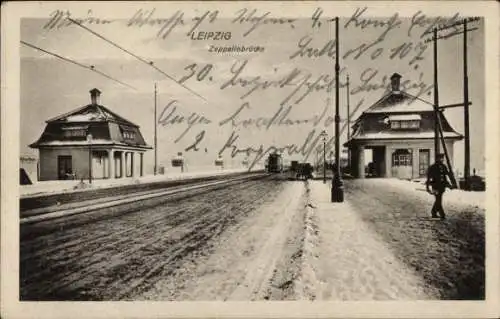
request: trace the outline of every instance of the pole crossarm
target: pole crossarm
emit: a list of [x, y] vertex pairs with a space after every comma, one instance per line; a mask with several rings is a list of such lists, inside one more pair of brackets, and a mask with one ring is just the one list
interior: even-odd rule
[[[431, 37], [424, 40], [424, 43], [429, 43], [429, 42], [441, 39], [447, 39], [456, 35], [464, 33], [464, 34], [470, 31], [475, 31], [480, 28], [475, 27], [467, 28], [467, 22], [475, 22], [481, 19], [478, 17], [471, 17], [469, 18], [463, 19], [452, 24], [439, 26], [431, 29], [424, 32], [424, 36], [432, 33]], [[447, 30], [452, 28], [456, 28], [451, 33], [443, 35], [438, 36], [436, 32]], [[461, 31], [456, 29], [460, 27], [464, 27]]]
[[[461, 31], [455, 31], [445, 35], [441, 35], [434, 38], [435, 37], [426, 38], [428, 39], [424, 40], [424, 43], [428, 43], [434, 40], [434, 39], [438, 40], [451, 38], [451, 37], [464, 33], [464, 30], [459, 30]], [[467, 30], [468, 31], [475, 31], [479, 29], [480, 28], [474, 27]]]
[[[457, 103], [453, 104], [443, 105], [438, 107], [439, 109], [443, 109], [457, 107], [463, 107], [464, 105], [464, 103]], [[472, 105], [472, 102], [469, 101], [467, 104], [468, 106]]]
[[430, 30], [426, 31], [425, 31], [423, 35], [429, 34], [434, 31], [431, 31], [433, 30], [440, 31], [448, 29], [459, 26], [463, 26], [464, 22], [473, 22], [478, 21], [482, 18], [478, 17], [467, 17], [469, 18], [462, 19], [455, 22], [451, 24], [445, 25], [438, 25], [438, 27], [436, 27]]

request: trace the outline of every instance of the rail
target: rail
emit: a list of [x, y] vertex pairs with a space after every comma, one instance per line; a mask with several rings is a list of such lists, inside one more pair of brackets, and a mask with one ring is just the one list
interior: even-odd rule
[[61, 218], [73, 215], [86, 213], [98, 210], [155, 198], [165, 196], [177, 194], [184, 192], [214, 187], [228, 186], [246, 180], [250, 180], [271, 175], [266, 173], [255, 173], [257, 174], [248, 175], [220, 181], [204, 182], [198, 184], [185, 186], [185, 185], [166, 190], [156, 190], [145, 192], [141, 192], [134, 194], [128, 194], [112, 197], [102, 198], [95, 200], [90, 200], [80, 203], [76, 207], [66, 208], [48, 207], [40, 209], [34, 209], [24, 213], [25, 217], [21, 217], [20, 224], [31, 224], [47, 220]]

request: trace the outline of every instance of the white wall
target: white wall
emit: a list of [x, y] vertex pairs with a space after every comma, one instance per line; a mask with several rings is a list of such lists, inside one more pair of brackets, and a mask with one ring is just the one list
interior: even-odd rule
[[[366, 147], [373, 146], [377, 146], [386, 145], [385, 162], [386, 168], [386, 177], [393, 177], [392, 168], [392, 153], [397, 149], [413, 149], [413, 154], [412, 169], [408, 168], [408, 172], [404, 174], [410, 175], [414, 178], [419, 177], [419, 172], [418, 153], [420, 149], [430, 149], [430, 164], [434, 163], [434, 139], [431, 140], [425, 140], [403, 141], [395, 141], [375, 142], [371, 141], [366, 143]], [[453, 171], [455, 171], [457, 167], [454, 167], [454, 149], [453, 151], [454, 141], [446, 141], [446, 145], [448, 153], [451, 163]], [[441, 147], [441, 152], [444, 152], [442, 146]]]
[[72, 169], [74, 174], [76, 174], [77, 179], [84, 178], [88, 178], [89, 173], [88, 152], [88, 148], [52, 148], [48, 149], [40, 149], [40, 181], [51, 180], [58, 180], [58, 156], [64, 155], [68, 156], [72, 156]]

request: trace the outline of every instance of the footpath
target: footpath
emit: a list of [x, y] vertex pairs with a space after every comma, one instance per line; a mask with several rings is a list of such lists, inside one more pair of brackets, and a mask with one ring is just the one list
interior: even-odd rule
[[421, 278], [394, 256], [385, 242], [366, 225], [346, 199], [343, 203], [331, 203], [331, 183], [318, 180], [311, 180], [308, 185], [308, 202], [306, 216], [305, 257], [302, 278], [302, 283], [305, 298], [313, 300], [361, 301], [372, 300], [422, 300], [432, 298], [424, 293], [424, 283]]

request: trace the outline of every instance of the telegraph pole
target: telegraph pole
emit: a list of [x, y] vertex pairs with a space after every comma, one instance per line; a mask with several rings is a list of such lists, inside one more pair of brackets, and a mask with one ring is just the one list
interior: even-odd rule
[[[438, 110], [454, 107], [464, 106], [464, 180], [465, 184], [464, 187], [468, 191], [470, 188], [470, 142], [469, 119], [469, 107], [472, 103], [469, 101], [468, 86], [467, 47], [467, 33], [478, 29], [473, 27], [468, 30], [467, 25], [468, 20], [467, 18], [462, 21], [449, 25], [433, 29], [434, 52], [435, 82], [435, 101], [435, 107], [437, 104]], [[464, 38], [463, 43], [463, 89], [464, 99], [463, 103], [452, 104], [443, 106], [438, 106], [437, 91], [437, 49], [436, 49], [438, 37], [437, 36], [437, 31], [445, 30], [459, 25], [463, 25], [463, 34]], [[444, 149], [447, 146], [443, 145]], [[454, 36], [456, 33], [452, 33]], [[441, 38], [447, 38], [446, 36]]]
[[155, 82], [154, 87], [154, 175], [158, 174], [157, 173], [157, 85]]
[[335, 123], [335, 170], [333, 175], [331, 197], [331, 202], [344, 202], [344, 194], [343, 183], [341, 178], [340, 165], [340, 157], [339, 124], [340, 120], [339, 113], [339, 74], [340, 70], [339, 61], [339, 19], [337, 16], [335, 19], [336, 48], [335, 77], [335, 119], [334, 117]]
[[467, 21], [465, 18], [463, 23], [464, 27], [464, 31], [463, 52], [463, 61], [464, 83], [463, 87], [464, 91], [464, 136], [465, 134], [464, 143], [465, 143], [464, 150], [465, 155], [464, 164], [464, 174], [465, 190], [470, 190], [469, 180], [470, 178], [470, 146], [469, 123], [469, 102], [468, 89], [467, 50]]
[[326, 136], [324, 136], [323, 139], [323, 182], [325, 185], [326, 181]]
[[[350, 99], [349, 80], [349, 76], [347, 73], [347, 141], [351, 140], [350, 139]], [[349, 169], [351, 164], [350, 157], [350, 149], [348, 149], [348, 161]]]
[[434, 159], [436, 159], [440, 151], [439, 142], [439, 107], [438, 84], [438, 65], [437, 59], [438, 61], [437, 42], [437, 28], [434, 28], [433, 33], [433, 40], [434, 44], [433, 48], [434, 58], [434, 116], [435, 114], [434, 123], [434, 150]]

